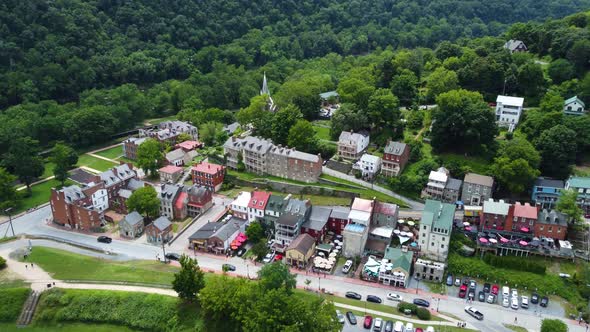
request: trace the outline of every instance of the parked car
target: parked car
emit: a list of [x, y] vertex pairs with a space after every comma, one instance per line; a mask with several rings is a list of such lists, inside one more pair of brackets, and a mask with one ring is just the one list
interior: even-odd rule
[[236, 271], [236, 267], [234, 265], [228, 264], [223, 264], [222, 267], [224, 270], [231, 271]]
[[503, 286], [502, 289], [502, 294], [503, 298], [508, 298], [510, 296], [510, 292], [509, 287], [505, 286]]
[[269, 253], [264, 257], [263, 262], [265, 263], [269, 263], [273, 261], [275, 254], [274, 252], [271, 252]]
[[355, 315], [350, 311], [349, 310], [346, 314], [346, 318], [347, 317], [350, 324], [352, 325], [356, 325], [357, 323], [357, 321]]
[[475, 280], [471, 280], [469, 284], [469, 289], [475, 291], [477, 287], [477, 282]]
[[413, 323], [409, 322], [408, 322], [405, 327], [405, 332], [414, 332], [414, 330]]
[[373, 319], [372, 316], [368, 315], [366, 316], [365, 316], [363, 325], [365, 329], [369, 329], [371, 328]]
[[169, 260], [173, 260], [177, 261], [179, 260], [181, 256], [179, 254], [170, 252], [165, 255], [165, 258]]
[[424, 332], [424, 330], [422, 328], [418, 327], [415, 329], [415, 332]]
[[518, 310], [519, 306], [518, 297], [512, 297], [511, 302], [511, 308], [515, 310]]
[[107, 244], [112, 242], [112, 238], [105, 236], [99, 236], [97, 239], [97, 241], [103, 243], [107, 243]]
[[430, 303], [426, 300], [418, 298], [417, 298], [413, 300], [413, 303], [418, 306], [427, 307], [431, 306], [430, 305]]
[[468, 306], [466, 307], [465, 308], [465, 312], [472, 316], [473, 317], [479, 320], [483, 320], [484, 318], [484, 317], [483, 313], [482, 313], [474, 307], [472, 306]]
[[393, 332], [393, 325], [394, 325], [393, 321], [390, 320], [386, 321], [386, 322], [384, 326], [384, 332]]
[[485, 293], [482, 291], [481, 290], [478, 294], [478, 300], [481, 302], [485, 302]]
[[373, 325], [373, 331], [380, 332], [382, 328], [383, 324], [383, 322], [381, 318], [376, 318]]
[[403, 297], [401, 295], [393, 293], [388, 293], [387, 298], [388, 300], [397, 301], [403, 301]]
[[394, 332], [404, 332], [403, 329], [404, 331], [404, 326], [402, 322], [398, 321], [396, 321], [394, 325]]
[[457, 277], [455, 279], [454, 285], [458, 287], [461, 286], [461, 278]]
[[343, 267], [342, 268], [342, 272], [345, 273], [345, 274], [349, 272], [352, 266], [353, 262], [352, 260], [347, 260]]
[[469, 285], [469, 281], [470, 281], [468, 277], [464, 277], [462, 281], [463, 286], [464, 285], [468, 285], [467, 286]]
[[503, 297], [502, 303], [503, 307], [507, 307], [506, 308], [510, 307], [510, 302], [508, 298], [509, 297]]
[[448, 286], [452, 286], [453, 284], [453, 277], [450, 273], [447, 277], [446, 284]]
[[339, 322], [342, 324], [346, 323], [345, 322], [345, 319], [343, 314], [339, 311], [341, 310], [336, 310], [337, 317]]
[[528, 309], [528, 306], [529, 302], [528, 297], [523, 295], [522, 297], [521, 295], [521, 307], [525, 309]]
[[539, 295], [536, 293], [532, 293], [530, 301], [533, 304], [538, 304], [539, 302]]
[[491, 292], [492, 294], [497, 296], [499, 292], [499, 286], [495, 284], [493, 286], [492, 284]]
[[267, 247], [270, 247], [268, 248], [272, 247], [273, 244], [274, 246], [275, 241], [276, 240], [272, 239], [268, 241], [267, 242]]
[[361, 298], [363, 297], [359, 294], [355, 292], [349, 291], [350, 292], [346, 292], [345, 296], [348, 298], [359, 300], [363, 299]]
[[485, 293], [489, 293], [491, 288], [491, 285], [489, 283], [485, 283], [483, 288], [483, 292]]
[[461, 285], [458, 296], [461, 298], [465, 298], [467, 290], [467, 286], [465, 285]]
[[283, 255], [281, 254], [276, 254], [274, 258], [274, 261], [281, 261], [283, 259]]
[[473, 290], [469, 290], [468, 293], [468, 299], [470, 300], [474, 300], [475, 298], [475, 291]]
[[382, 299], [380, 297], [373, 295], [367, 295], [366, 301], [369, 302], [378, 303], [378, 304], [382, 303]]
[[486, 302], [491, 304], [495, 303], [496, 299], [496, 296], [492, 294], [489, 294], [487, 298]]
[[514, 289], [514, 287], [511, 291], [511, 297], [514, 298], [518, 298], [518, 293], [517, 289]]
[[434, 328], [432, 326], [428, 326], [426, 330], [426, 332], [435, 332]]
[[245, 254], [246, 250], [247, 249], [242, 248], [237, 251], [237, 255], [238, 257], [242, 257]]
[[545, 307], [547, 307], [549, 302], [549, 300], [547, 296], [543, 296], [541, 299], [540, 304], [540, 306]]

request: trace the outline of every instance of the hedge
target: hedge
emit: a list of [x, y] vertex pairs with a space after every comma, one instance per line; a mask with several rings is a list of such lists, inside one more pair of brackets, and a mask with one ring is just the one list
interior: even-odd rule
[[0, 270], [5, 268], [6, 266], [6, 262], [4, 258], [0, 256]]
[[417, 308], [416, 313], [417, 317], [422, 320], [430, 320], [431, 318], [431, 314], [429, 310], [424, 308]]
[[541, 328], [541, 332], [567, 332], [568, 328], [566, 324], [562, 321], [558, 319], [543, 319], [542, 322]]
[[407, 309], [411, 310], [411, 313], [415, 315], [418, 308], [416, 304], [405, 302], [400, 302], [398, 305], [398, 309], [400, 313], [405, 313], [406, 308]]
[[36, 316], [38, 322], [79, 322], [102, 323], [126, 326], [130, 328], [148, 331], [173, 331], [194, 328], [200, 319], [198, 310], [193, 307], [188, 311], [178, 298], [163, 295], [127, 292], [95, 290], [53, 289], [42, 294]]
[[523, 259], [522, 257], [508, 256], [497, 256], [489, 253], [484, 256], [484, 261], [489, 264], [493, 266], [503, 268], [534, 273], [542, 275], [546, 274], [546, 267], [542, 263], [532, 260]]
[[8, 288], [6, 289], [0, 289], [0, 322], [8, 322], [15, 323], [19, 316], [22, 310], [24, 303], [29, 295], [31, 289], [27, 288]]

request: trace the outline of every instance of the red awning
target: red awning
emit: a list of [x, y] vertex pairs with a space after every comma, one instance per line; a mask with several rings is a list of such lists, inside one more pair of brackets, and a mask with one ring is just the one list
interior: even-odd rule
[[525, 227], [523, 227], [519, 230], [521, 230], [521, 232], [529, 232], [529, 228]]

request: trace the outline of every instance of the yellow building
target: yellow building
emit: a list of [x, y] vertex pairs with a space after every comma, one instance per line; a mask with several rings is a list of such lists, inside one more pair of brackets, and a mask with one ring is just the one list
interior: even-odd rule
[[286, 250], [286, 257], [288, 264], [301, 267], [305, 267], [309, 261], [313, 254], [315, 249], [315, 239], [308, 234], [301, 234], [293, 241], [292, 241]]

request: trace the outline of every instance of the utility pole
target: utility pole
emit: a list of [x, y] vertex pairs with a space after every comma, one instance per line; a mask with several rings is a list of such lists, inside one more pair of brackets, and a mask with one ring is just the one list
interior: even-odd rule
[[[12, 209], [12, 207], [5, 209], [5, 212], [8, 214], [9, 218], [9, 225], [12, 232], [12, 236], [16, 236], [16, 234], [15, 234], [11, 218], [11, 214], [10, 213]], [[8, 232], [8, 227], [6, 231], [4, 236], [5, 238]]]
[[168, 262], [167, 261], [165, 249], [165, 245], [164, 240], [162, 235], [161, 237], [162, 247], [163, 253], [164, 263]]

